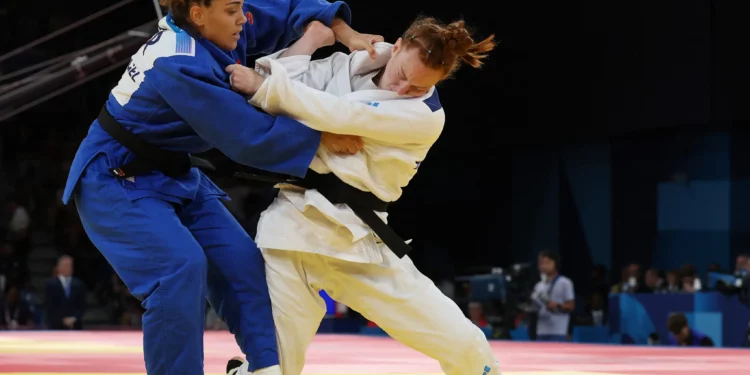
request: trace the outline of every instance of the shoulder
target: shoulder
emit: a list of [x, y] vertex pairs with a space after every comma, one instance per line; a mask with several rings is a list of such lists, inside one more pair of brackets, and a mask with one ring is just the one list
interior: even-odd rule
[[433, 87], [430, 92], [424, 96], [422, 102], [429, 108], [431, 112], [443, 112], [443, 108], [440, 100], [437, 88]]
[[197, 61], [206, 56], [206, 53], [201, 53], [202, 46], [192, 37], [184, 31], [176, 32], [171, 29], [167, 29], [161, 28], [158, 32], [151, 37], [132, 57], [132, 63], [143, 71], [150, 70], [155, 64], [157, 60], [182, 60], [186, 58]]

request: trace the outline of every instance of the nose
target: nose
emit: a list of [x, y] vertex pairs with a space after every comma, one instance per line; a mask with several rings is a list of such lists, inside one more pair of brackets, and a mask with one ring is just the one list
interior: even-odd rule
[[247, 15], [243, 13], [240, 13], [241, 15], [239, 22], [240, 25], [244, 25], [248, 20], [248, 17], [249, 13], [247, 13]]
[[409, 91], [410, 84], [409, 86], [408, 82], [400, 82], [398, 88], [397, 93], [401, 96], [405, 96]]

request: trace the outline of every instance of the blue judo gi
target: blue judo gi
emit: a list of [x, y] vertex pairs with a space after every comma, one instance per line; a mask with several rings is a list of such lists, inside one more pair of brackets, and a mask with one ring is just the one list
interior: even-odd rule
[[[172, 178], [155, 171], [145, 175], [122, 179], [114, 178], [109, 171], [134, 159], [133, 154], [112, 138], [94, 121], [79, 148], [72, 164], [63, 197], [66, 204], [73, 198], [87, 234], [146, 310], [143, 318], [144, 352], [147, 371], [150, 375], [180, 375], [203, 374], [203, 338], [206, 298], [226, 322], [254, 370], [279, 364], [276, 339], [262, 256], [253, 241], [219, 200], [228, 196], [196, 167], [182, 177]], [[106, 107], [113, 117], [132, 132], [162, 149], [197, 153], [217, 148], [235, 161], [252, 167], [303, 177], [320, 143], [320, 133], [288, 118], [270, 116], [253, 108], [243, 96], [231, 91], [225, 66], [238, 62], [244, 65], [248, 55], [274, 52], [299, 37], [308, 21], [317, 20], [329, 25], [336, 16], [350, 22], [350, 11], [346, 3], [321, 0], [252, 0], [244, 2], [244, 11], [252, 13], [254, 22], [246, 24], [235, 52], [224, 52], [206, 39], [192, 37], [173, 23], [169, 15], [159, 22], [160, 30], [135, 54], [118, 84], [111, 92]]]

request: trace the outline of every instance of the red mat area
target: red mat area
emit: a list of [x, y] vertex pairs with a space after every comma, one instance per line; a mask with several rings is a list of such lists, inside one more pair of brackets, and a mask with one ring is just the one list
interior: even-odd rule
[[[564, 344], [494, 342], [493, 347], [501, 364], [501, 369], [505, 375], [581, 375], [604, 374], [633, 375], [750, 375], [750, 350], [728, 349], [693, 349]], [[61, 374], [100, 373], [144, 373], [141, 347], [142, 339], [140, 332], [24, 332], [2, 332], [0, 336], [0, 374], [35, 373]], [[413, 374], [442, 373], [436, 362], [388, 338], [335, 335], [322, 335], [317, 337], [308, 354], [307, 374], [364, 374], [371, 375], [391, 373]], [[232, 337], [223, 331], [206, 333], [205, 363], [206, 373], [221, 373], [228, 358], [239, 353]]]

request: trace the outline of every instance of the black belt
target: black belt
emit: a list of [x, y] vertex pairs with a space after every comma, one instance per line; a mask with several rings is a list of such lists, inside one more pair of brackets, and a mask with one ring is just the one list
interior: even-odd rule
[[305, 178], [300, 180], [246, 173], [239, 172], [235, 173], [236, 177], [257, 181], [284, 183], [307, 189], [315, 189], [333, 204], [347, 204], [362, 221], [367, 224], [389, 249], [401, 259], [411, 251], [411, 247], [391, 228], [378, 216], [376, 212], [387, 212], [388, 202], [384, 202], [371, 193], [362, 191], [351, 186], [342, 181], [333, 173], [321, 174], [309, 170]]
[[[396, 233], [381, 220], [376, 211], [383, 212], [387, 211], [388, 203], [381, 200], [371, 193], [364, 192], [348, 185], [331, 173], [323, 175], [308, 170], [307, 176], [302, 180], [276, 175], [253, 174], [240, 172], [234, 173], [236, 177], [257, 181], [277, 183], [286, 183], [304, 188], [317, 190], [333, 204], [347, 204], [362, 221], [369, 226], [378, 237], [399, 257], [403, 258], [412, 249]], [[212, 171], [217, 170], [209, 161], [191, 156], [185, 152], [163, 150], [129, 131], [103, 107], [98, 117], [101, 127], [114, 139], [132, 152], [135, 156], [132, 162], [110, 169], [111, 174], [119, 178], [133, 177], [146, 174], [152, 171], [159, 171], [170, 177], [178, 177], [187, 174], [193, 166]]]
[[110, 173], [116, 177], [123, 178], [138, 176], [146, 174], [152, 171], [159, 171], [170, 177], [179, 177], [188, 173], [192, 167], [196, 167], [212, 171], [217, 169], [207, 160], [191, 156], [186, 152], [164, 150], [144, 140], [128, 130], [116, 120], [112, 116], [104, 106], [98, 117], [98, 121], [102, 128], [114, 139], [133, 153], [135, 157], [132, 161], [121, 166], [110, 169]]

